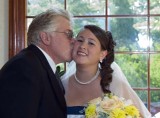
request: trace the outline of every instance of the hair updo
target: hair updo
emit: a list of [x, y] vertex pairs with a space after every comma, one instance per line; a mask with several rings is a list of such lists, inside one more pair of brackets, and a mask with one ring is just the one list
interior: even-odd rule
[[107, 54], [105, 58], [101, 61], [103, 62], [99, 62], [101, 67], [100, 69], [100, 73], [101, 77], [102, 78], [100, 83], [101, 85], [101, 87], [104, 93], [110, 93], [111, 91], [109, 90], [109, 86], [112, 80], [112, 76], [113, 70], [111, 67], [111, 65], [114, 60], [114, 48], [116, 44], [113, 39], [111, 32], [107, 31], [105, 32], [104, 30], [97, 26], [93, 25], [85, 25], [84, 27], [85, 29], [89, 29], [96, 37], [100, 42], [101, 46], [102, 51], [103, 50], [107, 50]]

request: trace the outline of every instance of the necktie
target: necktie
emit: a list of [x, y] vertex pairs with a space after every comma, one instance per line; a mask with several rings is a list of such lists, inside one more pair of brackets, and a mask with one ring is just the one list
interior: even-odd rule
[[57, 68], [55, 74], [61, 88], [64, 94], [65, 94], [65, 91], [62, 83], [60, 77], [58, 69]]

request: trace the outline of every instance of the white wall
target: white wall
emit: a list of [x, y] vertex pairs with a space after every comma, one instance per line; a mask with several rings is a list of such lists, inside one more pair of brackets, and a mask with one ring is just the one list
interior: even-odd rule
[[8, 59], [8, 37], [9, 39], [8, 32], [8, 17], [9, 7], [9, 3], [8, 5], [9, 0], [0, 0], [0, 69]]

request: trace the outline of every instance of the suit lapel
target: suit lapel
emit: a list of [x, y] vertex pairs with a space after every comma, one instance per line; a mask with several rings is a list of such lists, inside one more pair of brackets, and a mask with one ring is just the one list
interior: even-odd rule
[[53, 92], [56, 96], [57, 97], [57, 101], [58, 101], [62, 109], [65, 110], [66, 108], [66, 104], [63, 91], [61, 91], [61, 88], [57, 79], [56, 78], [56, 77], [51, 68], [47, 60], [43, 54], [36, 46], [32, 45], [27, 48], [31, 50], [38, 56], [38, 57], [40, 60], [43, 66], [46, 70], [49, 76], [49, 78], [48, 78], [51, 84]]

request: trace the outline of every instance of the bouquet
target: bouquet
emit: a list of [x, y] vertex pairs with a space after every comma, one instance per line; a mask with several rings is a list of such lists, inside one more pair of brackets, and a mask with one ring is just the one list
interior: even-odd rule
[[124, 98], [118, 97], [114, 95], [111, 93], [107, 94], [106, 93], [102, 99], [101, 97], [91, 100], [88, 104], [88, 105], [85, 110], [85, 117], [88, 118], [140, 118], [140, 114], [137, 108], [133, 105], [131, 100], [125, 100]]

